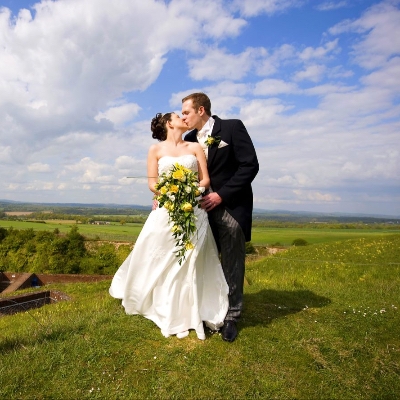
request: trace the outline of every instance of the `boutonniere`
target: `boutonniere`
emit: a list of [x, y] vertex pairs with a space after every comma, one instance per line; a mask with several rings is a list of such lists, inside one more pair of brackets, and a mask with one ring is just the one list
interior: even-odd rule
[[214, 146], [212, 145], [216, 145], [218, 146], [221, 141], [221, 137], [217, 136], [212, 136], [208, 135], [207, 139], [205, 140], [205, 144], [209, 147]]

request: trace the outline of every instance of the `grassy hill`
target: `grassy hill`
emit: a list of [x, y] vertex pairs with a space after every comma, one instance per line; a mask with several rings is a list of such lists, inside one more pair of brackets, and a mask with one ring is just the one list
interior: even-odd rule
[[246, 398], [307, 399], [396, 399], [400, 390], [400, 234], [380, 238], [358, 239], [292, 248], [286, 252], [248, 263], [246, 275], [248, 284], [245, 288], [245, 307], [238, 338], [233, 344], [223, 342], [218, 334], [209, 335], [205, 341], [199, 341], [193, 332], [186, 339], [164, 338], [153, 323], [140, 316], [126, 316], [118, 301], [108, 295], [108, 282], [92, 284], [56, 285], [51, 288], [65, 291], [73, 300], [10, 316], [0, 318], [0, 399], [82, 399], [86, 398], [115, 399], [169, 398], [182, 399]]

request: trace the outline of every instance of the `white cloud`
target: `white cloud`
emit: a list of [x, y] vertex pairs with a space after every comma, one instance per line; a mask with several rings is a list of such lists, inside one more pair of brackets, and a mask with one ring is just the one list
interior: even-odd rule
[[104, 112], [100, 112], [95, 118], [96, 121], [100, 121], [102, 119], [106, 119], [112, 122], [117, 125], [120, 125], [130, 121], [138, 114], [141, 109], [139, 105], [132, 103], [128, 103], [122, 105], [110, 107]]
[[254, 94], [263, 96], [267, 95], [272, 96], [280, 94], [290, 93], [294, 93], [298, 91], [297, 87], [294, 83], [286, 82], [282, 80], [274, 79], [265, 79], [265, 80], [258, 82], [255, 86], [254, 90]]
[[[43, 142], [65, 134], [75, 127], [80, 130], [83, 124], [86, 131], [98, 131], [96, 120], [102, 116], [118, 124], [138, 114], [139, 105], [128, 105], [107, 109], [108, 105], [117, 99], [123, 99], [126, 93], [145, 90], [157, 79], [166, 59], [165, 55], [173, 49], [186, 48], [187, 42], [199, 41], [204, 37], [227, 37], [238, 34], [245, 21], [231, 16], [220, 3], [207, 2], [207, 11], [195, 13], [182, 0], [173, 0], [167, 4], [153, 0], [115, 0], [111, 8], [106, 0], [72, 0], [36, 3], [34, 19], [29, 10], [22, 10], [15, 21], [5, 7], [0, 12], [0, 88], [2, 95], [0, 101], [0, 119], [8, 118], [14, 132], [3, 144], [15, 144], [15, 140], [27, 140], [35, 143], [39, 149]], [[206, 25], [217, 26], [217, 32], [210, 32]], [[0, 136], [11, 130], [7, 127], [0, 129]], [[199, 5], [194, 0], [192, 6]], [[30, 152], [37, 150], [31, 147]]]
[[319, 82], [322, 78], [326, 70], [326, 66], [325, 65], [317, 64], [307, 66], [304, 70], [295, 73], [293, 79], [297, 81], [308, 80], [314, 82]]
[[229, 79], [236, 80], [243, 78], [248, 72], [252, 66], [252, 59], [255, 55], [256, 49], [249, 49], [237, 55], [229, 54], [224, 50], [218, 49], [210, 49], [202, 59], [195, 59], [189, 60], [190, 75], [193, 79], [198, 80], [206, 79], [211, 80]]
[[328, 11], [349, 6], [348, 1], [343, 0], [341, 1], [337, 0], [331, 1], [325, 1], [317, 5], [316, 8], [321, 11]]
[[[232, 80], [239, 80], [245, 77], [253, 71], [260, 76], [268, 76], [277, 72], [283, 63], [288, 61], [297, 62], [295, 58], [298, 57], [293, 46], [285, 44], [270, 51], [262, 47], [249, 47], [240, 53], [234, 54], [225, 49], [216, 48], [210, 49], [206, 49], [202, 58], [190, 59], [188, 62], [190, 75], [193, 79], [198, 80], [205, 79], [215, 81], [227, 79]], [[336, 40], [327, 44], [325, 48], [317, 49], [313, 50], [316, 58], [319, 53], [328, 54], [336, 45]], [[312, 51], [305, 49], [306, 53]]]
[[397, 6], [398, 1], [384, 1], [371, 7], [358, 19], [353, 21], [347, 20], [336, 25], [329, 30], [331, 34], [335, 35], [347, 32], [355, 32], [364, 35], [353, 45], [354, 53], [354, 60], [364, 68], [374, 68], [382, 66], [392, 57], [400, 54], [400, 11]]
[[305, 48], [299, 55], [299, 58], [303, 61], [308, 61], [312, 59], [320, 59], [325, 57], [330, 53], [339, 51], [338, 50], [338, 39], [335, 39], [335, 40], [328, 42], [323, 46], [317, 47], [318, 48], [309, 47]]
[[85, 157], [78, 162], [72, 165], [67, 166], [66, 169], [75, 173], [76, 173], [78, 182], [87, 183], [102, 183], [111, 181], [113, 179], [112, 175], [106, 175], [104, 174], [110, 170], [110, 166], [106, 164], [102, 164], [94, 161], [89, 157]]
[[279, 115], [289, 108], [276, 98], [270, 98], [263, 100], [259, 99], [251, 101], [247, 103], [241, 108], [240, 113], [241, 118], [245, 121], [248, 126], [256, 127], [257, 126], [267, 126]]
[[137, 163], [137, 162], [135, 159], [135, 158], [128, 156], [119, 156], [115, 161], [115, 167], [121, 170], [128, 170], [133, 168]]
[[338, 202], [341, 200], [340, 196], [333, 195], [328, 193], [322, 193], [314, 191], [310, 192], [306, 192], [299, 190], [293, 190], [294, 194], [296, 195], [299, 200], [305, 200], [315, 202], [317, 203], [322, 202]]
[[28, 165], [28, 170], [32, 172], [49, 172], [51, 169], [49, 164], [45, 164], [38, 162], [37, 162], [30, 165]]
[[[284, 205], [296, 209], [335, 211], [383, 210], [398, 210], [400, 106], [398, 96], [400, 84], [399, 4], [398, 0], [382, 1], [368, 9], [361, 3], [321, 1], [319, 7], [306, 1], [273, 1], [177, 0], [165, 1], [114, 0], [111, 7], [105, 0], [69, 0], [37, 3], [35, 12], [22, 11], [15, 19], [5, 7], [0, 12], [0, 197], [18, 200], [128, 203], [150, 205], [152, 196], [148, 189], [146, 178], [125, 178], [146, 176], [146, 158], [149, 146], [154, 143], [149, 127], [152, 116], [170, 106], [179, 112], [182, 98], [192, 91], [204, 91], [211, 96], [213, 112], [224, 118], [242, 118], [256, 146], [260, 162], [260, 172], [253, 185], [256, 207], [267, 208]], [[298, 36], [294, 32], [305, 27], [309, 9], [301, 4], [326, 11], [340, 5], [353, 19], [340, 23], [340, 12], [318, 12], [321, 20]], [[290, 20], [297, 21], [296, 29], [279, 25]], [[336, 25], [329, 29], [329, 25], [334, 17]]]
[[249, 17], [252, 17], [263, 13], [271, 15], [277, 13], [284, 11], [292, 7], [296, 7], [302, 4], [302, 0], [244, 0], [234, 0], [233, 5], [239, 9], [242, 15]]

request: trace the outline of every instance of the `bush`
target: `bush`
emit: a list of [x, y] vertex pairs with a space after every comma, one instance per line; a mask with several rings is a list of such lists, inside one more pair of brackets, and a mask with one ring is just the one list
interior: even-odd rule
[[308, 243], [305, 239], [299, 238], [294, 240], [293, 239], [292, 245], [295, 246], [307, 246], [308, 244]]
[[255, 248], [251, 242], [246, 242], [245, 247], [245, 253], [248, 254], [254, 254], [256, 253], [256, 249]]

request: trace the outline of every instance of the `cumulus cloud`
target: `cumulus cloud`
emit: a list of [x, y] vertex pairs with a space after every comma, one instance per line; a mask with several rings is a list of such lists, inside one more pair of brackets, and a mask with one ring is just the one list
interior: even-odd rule
[[337, 35], [346, 32], [355, 32], [362, 35], [362, 39], [356, 42], [353, 46], [353, 51], [354, 61], [365, 68], [371, 69], [383, 66], [387, 60], [394, 56], [398, 56], [400, 52], [400, 25], [398, 22], [400, 19], [400, 11], [397, 6], [398, 1], [383, 1], [383, 2], [372, 6], [359, 18], [353, 21], [349, 20], [344, 21], [332, 27], [329, 31], [332, 35]]
[[297, 86], [293, 83], [277, 79], [266, 79], [259, 82], [255, 85], [254, 91], [254, 95], [258, 95], [265, 96], [265, 95], [272, 96], [280, 94], [289, 93], [294, 93], [298, 90]]
[[328, 11], [337, 9], [349, 6], [348, 1], [343, 0], [341, 1], [336, 0], [334, 1], [324, 1], [317, 5], [316, 8], [321, 11]]
[[198, 80], [206, 79], [211, 80], [229, 79], [236, 80], [243, 78], [249, 71], [252, 65], [251, 60], [255, 55], [255, 49], [249, 49], [239, 54], [240, 55], [228, 54], [225, 50], [219, 49], [212, 49], [207, 51], [202, 59], [193, 59], [189, 61], [190, 75], [193, 79]]
[[250, 17], [258, 15], [264, 13], [270, 15], [282, 12], [292, 7], [296, 7], [302, 4], [302, 0], [245, 0], [247, 1], [239, 0], [233, 0], [233, 6], [239, 9], [243, 16]]
[[319, 82], [322, 78], [326, 70], [326, 66], [325, 65], [317, 64], [307, 66], [304, 70], [299, 71], [294, 74], [294, 80], [298, 81], [307, 80], [314, 82]]
[[129, 103], [110, 107], [105, 112], [101, 112], [96, 115], [95, 118], [96, 121], [100, 121], [102, 119], [106, 119], [112, 122], [117, 125], [125, 124], [123, 123], [133, 120], [135, 116], [139, 113], [140, 109], [141, 109], [139, 105], [132, 103]]
[[49, 172], [51, 169], [49, 164], [45, 164], [38, 162], [28, 165], [28, 170], [32, 172]]
[[[316, 5], [302, 1], [248, 0], [177, 0], [165, 1], [114, 0], [111, 7], [105, 0], [71, 0], [67, 1], [42, 1], [14, 15], [6, 8], [0, 9], [0, 197], [18, 200], [128, 203], [133, 204], [152, 204], [146, 178], [146, 154], [153, 141], [149, 127], [151, 117], [163, 107], [180, 111], [182, 98], [191, 92], [204, 90], [211, 98], [213, 112], [224, 118], [242, 118], [255, 144], [260, 162], [260, 172], [254, 183], [255, 205], [261, 208], [289, 207], [314, 210], [342, 211], [382, 210], [382, 203], [397, 211], [400, 200], [399, 188], [400, 152], [398, 141], [400, 107], [398, 95], [400, 80], [399, 4], [397, 0], [382, 1], [366, 9], [351, 20], [342, 21], [316, 34], [313, 29], [306, 36], [289, 38], [286, 33], [271, 39], [268, 29], [278, 31], [274, 18], [300, 18], [307, 4], [322, 11], [319, 16], [332, 18], [339, 13], [327, 12], [341, 6], [349, 13], [356, 7], [345, 1], [323, 1]], [[255, 31], [258, 35], [265, 30], [267, 37], [248, 40]], [[267, 24], [252, 32], [252, 26], [262, 22]]]
[[316, 48], [310, 47], [305, 48], [299, 55], [299, 58], [303, 61], [308, 61], [312, 59], [320, 59], [326, 57], [329, 53], [337, 51], [338, 47], [338, 39], [335, 39], [335, 40], [328, 42], [323, 46], [320, 46]]

